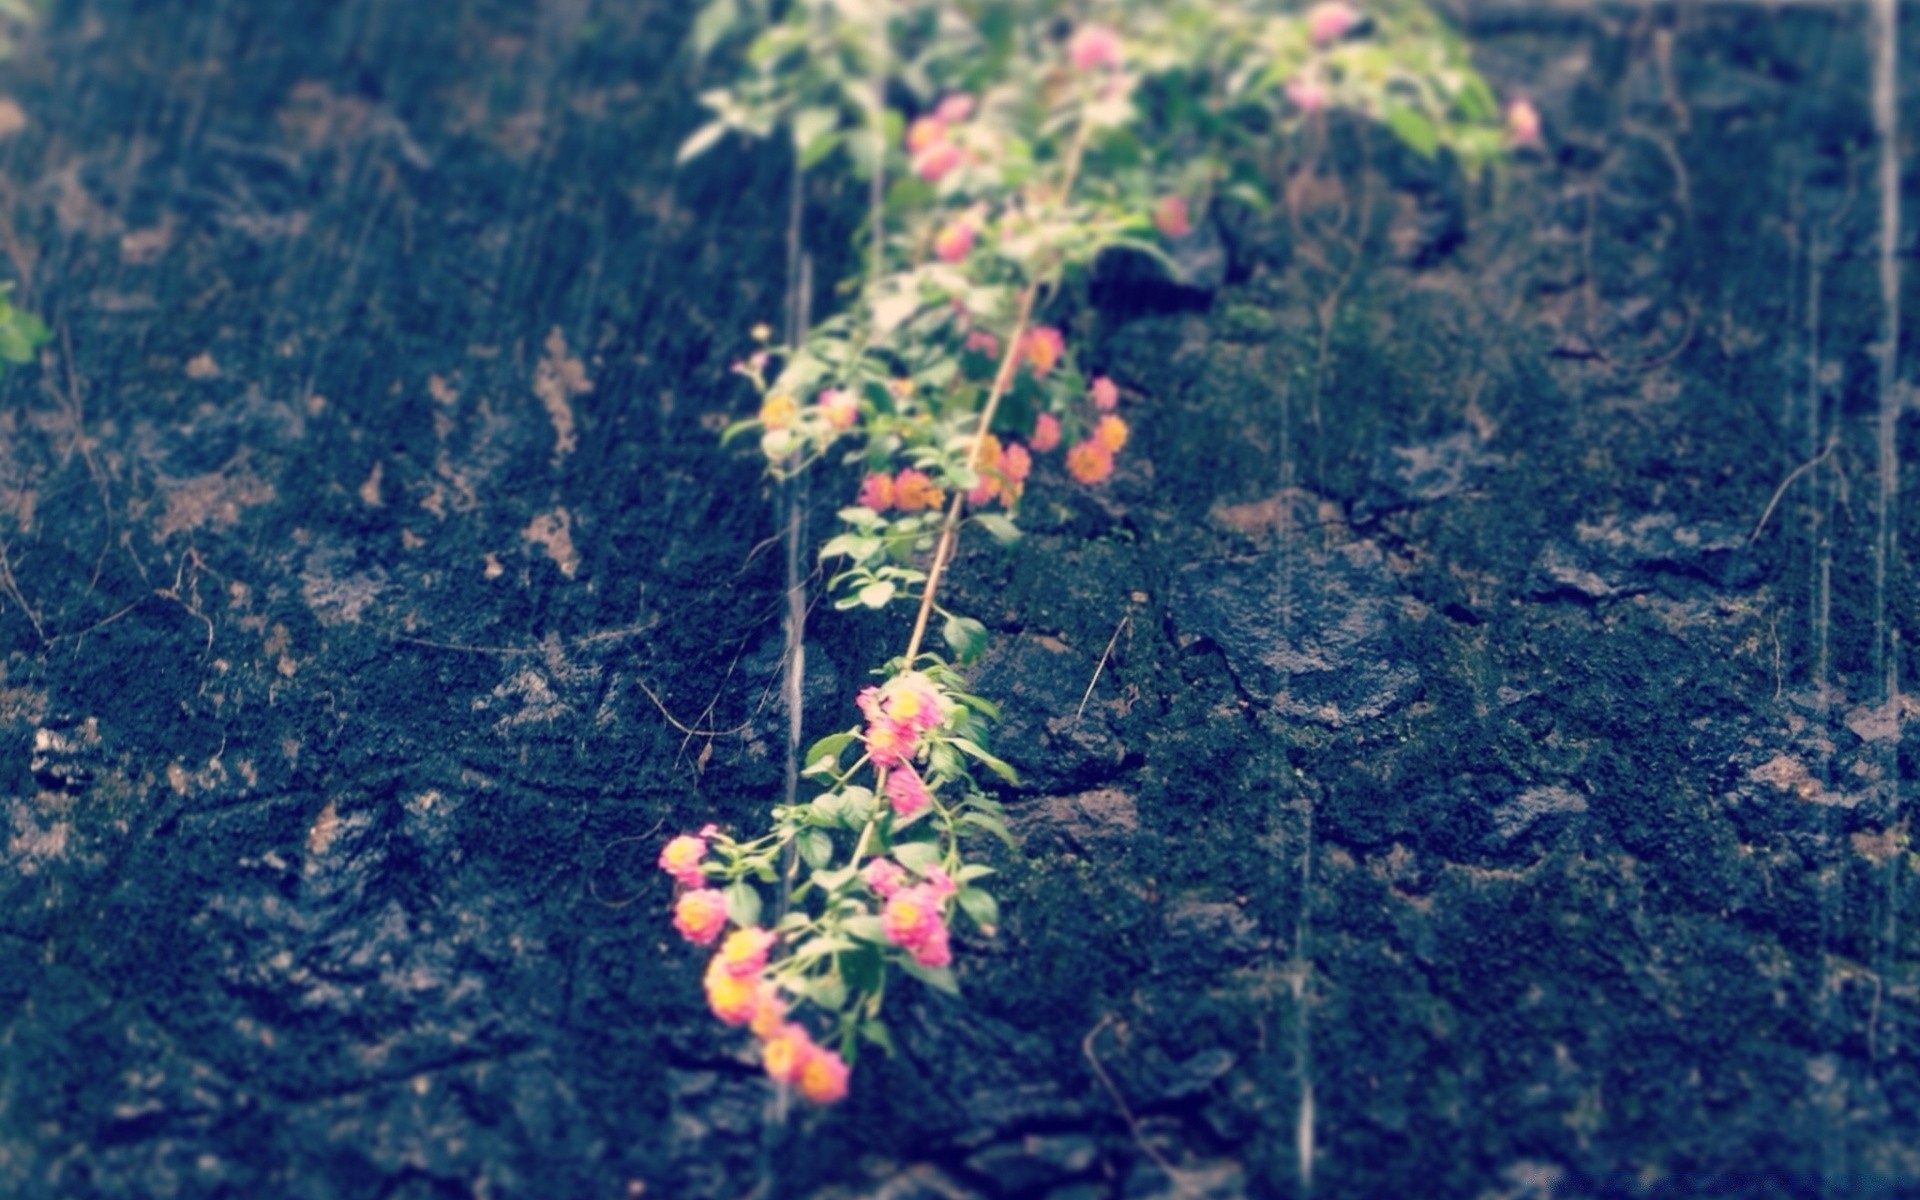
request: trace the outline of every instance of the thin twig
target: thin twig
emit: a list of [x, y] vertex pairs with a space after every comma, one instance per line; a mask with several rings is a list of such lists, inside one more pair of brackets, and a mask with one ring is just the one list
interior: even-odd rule
[[1748, 540], [1749, 547], [1755, 543], [1777, 505], [1788, 489], [1799, 477], [1820, 464], [1830, 456], [1838, 444], [1838, 436], [1831, 436], [1826, 446], [1817, 456], [1795, 468], [1777, 487]]
[[1146, 1139], [1139, 1121], [1125, 1101], [1123, 1096], [1106, 1071], [1095, 1050], [1094, 1044], [1099, 1035], [1117, 1020], [1113, 1014], [1107, 1014], [1082, 1041], [1083, 1053], [1095, 1075], [1117, 1107], [1135, 1142], [1169, 1178], [1181, 1195], [1193, 1195], [1193, 1191], [1183, 1172], [1171, 1164], [1161, 1152]]
[[1109, 640], [1092, 676], [1075, 715], [1076, 722], [1081, 718], [1094, 689], [1123, 629], [1129, 624], [1131, 617], [1131, 609], [1124, 614]]

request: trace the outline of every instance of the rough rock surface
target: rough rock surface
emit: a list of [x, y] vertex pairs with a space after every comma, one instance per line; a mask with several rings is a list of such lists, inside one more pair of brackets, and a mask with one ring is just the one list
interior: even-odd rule
[[[1296, 1197], [1437, 1197], [1920, 1195], [1920, 864], [1913, 838], [1920, 765], [1917, 419], [1897, 427], [1906, 477], [1882, 628], [1874, 627], [1874, 352], [1881, 312], [1867, 32], [1846, 6], [1446, 3], [1497, 88], [1540, 105], [1548, 144], [1482, 184], [1346, 121], [1275, 151], [1272, 213], [1222, 207], [1186, 249], [1187, 288], [1112, 271], [1052, 312], [1087, 365], [1120, 381], [1134, 435], [1110, 484], [1081, 490], [1043, 456], [1014, 549], [966, 541], [949, 599], [995, 634], [976, 683], [1008, 709], [994, 744], [1024, 775], [1005, 796], [1020, 848], [995, 851], [1003, 927], [957, 939], [961, 1002], [904, 987], [888, 998], [899, 1054], [861, 1060], [854, 1097], [829, 1115], [781, 1104], [738, 1039], [705, 1017], [695, 960], [666, 925], [660, 839], [710, 821], [753, 828], [782, 787], [781, 588], [771, 489], [713, 434], [747, 401], [726, 368], [780, 312], [789, 163], [737, 142], [676, 173], [674, 144], [699, 119], [683, 2], [59, 0], [0, 75], [28, 123], [0, 145], [0, 270], [58, 336], [0, 385], [0, 1191], [21, 1199], [530, 1197]], [[807, 723], [819, 733], [852, 723], [851, 689], [901, 643], [888, 622], [816, 612], [808, 646]], [[823, 312], [863, 201], [823, 169], [805, 197]], [[1903, 346], [1920, 347], [1919, 180], [1907, 160]], [[811, 482], [816, 535], [855, 480], [824, 470]], [[1875, 650], [1896, 635], [1898, 696], [1885, 698]], [[1905, 72], [1901, 127], [1920, 128], [1920, 72]], [[1920, 21], [1902, 21], [1901, 62], [1920, 63]]]

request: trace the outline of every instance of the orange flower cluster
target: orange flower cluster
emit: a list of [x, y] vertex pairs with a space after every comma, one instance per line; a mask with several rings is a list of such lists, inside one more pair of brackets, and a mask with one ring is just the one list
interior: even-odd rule
[[903, 512], [939, 509], [945, 503], [945, 493], [927, 474], [909, 467], [896, 475], [874, 474], [864, 478], [857, 500], [859, 504], [879, 513], [895, 507]]

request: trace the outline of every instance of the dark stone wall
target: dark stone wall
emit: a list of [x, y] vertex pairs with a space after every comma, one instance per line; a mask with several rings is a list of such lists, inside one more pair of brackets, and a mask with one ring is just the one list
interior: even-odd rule
[[[1920, 708], [1879, 696], [1875, 632], [1894, 640], [1907, 693], [1920, 629], [1920, 419], [1898, 425], [1906, 478], [1885, 628], [1872, 624], [1879, 204], [1863, 13], [1838, 5], [1454, 5], [1490, 78], [1545, 112], [1549, 147], [1476, 182], [1345, 121], [1273, 151], [1274, 214], [1218, 213], [1227, 271], [1211, 292], [1177, 291], [1116, 266], [1056, 303], [1086, 362], [1118, 379], [1135, 436], [1111, 485], [1087, 492], [1042, 466], [1014, 550], [966, 545], [953, 599], [995, 631], [977, 684], [1008, 707], [995, 747], [1020, 769], [998, 939], [961, 938], [962, 1004], [906, 990], [891, 998], [901, 1053], [862, 1061], [851, 1101], [827, 1115], [785, 1110], [699, 1002], [696, 960], [667, 927], [659, 840], [710, 820], [753, 829], [781, 785], [780, 556], [757, 462], [715, 446], [751, 324], [780, 319], [788, 163], [744, 144], [673, 171], [699, 79], [675, 54], [690, 13], [666, 3], [70, 0], [0, 74], [30, 124], [0, 146], [0, 253], [57, 339], [0, 392], [0, 1194], [39, 1197], [1255, 1197], [1318, 1196], [1920, 1195], [1920, 859], [1912, 845]], [[809, 628], [808, 720], [822, 731], [852, 721], [851, 694], [902, 635], [886, 620], [819, 612]], [[1901, 74], [1906, 357], [1920, 354], [1918, 79]], [[807, 194], [821, 308], [845, 268], [859, 197], [825, 176]], [[810, 484], [818, 530], [854, 481], [824, 471]], [[1901, 62], [1920, 63], [1920, 20], [1906, 19]]]

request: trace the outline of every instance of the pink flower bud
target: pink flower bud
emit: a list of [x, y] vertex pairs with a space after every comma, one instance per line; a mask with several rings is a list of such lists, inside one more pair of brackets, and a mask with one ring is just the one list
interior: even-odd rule
[[1057, 448], [1061, 442], [1063, 433], [1061, 423], [1057, 417], [1049, 413], [1042, 413], [1037, 418], [1034, 432], [1031, 439], [1031, 444], [1034, 451], [1045, 453]]
[[1157, 229], [1164, 235], [1170, 238], [1186, 237], [1192, 230], [1188, 203], [1184, 197], [1175, 195], [1165, 197], [1156, 204], [1153, 213], [1153, 221]]
[[894, 489], [892, 476], [884, 474], [871, 474], [864, 479], [857, 497], [858, 504], [877, 512], [883, 512], [892, 507], [894, 500]]
[[910, 153], [918, 154], [947, 140], [946, 123], [937, 116], [919, 117], [911, 123], [906, 133], [906, 147]]
[[1517, 99], [1509, 104], [1506, 114], [1507, 130], [1512, 143], [1517, 147], [1537, 147], [1541, 145], [1542, 119], [1537, 109], [1529, 100]]
[[1117, 385], [1107, 376], [1099, 376], [1093, 382], [1090, 389], [1090, 395], [1094, 405], [1100, 412], [1112, 412], [1117, 408], [1119, 397]]
[[916, 155], [913, 161], [913, 169], [916, 175], [927, 182], [937, 182], [960, 164], [963, 156], [962, 148], [950, 142], [939, 142]]
[[971, 223], [963, 219], [948, 224], [937, 234], [934, 245], [937, 257], [948, 263], [957, 263], [965, 259], [974, 244], [975, 232]]
[[1297, 78], [1286, 83], [1284, 91], [1287, 97], [1296, 107], [1307, 113], [1317, 112], [1325, 107], [1328, 97], [1325, 87], [1317, 83]]
[[863, 872], [863, 878], [869, 888], [883, 898], [889, 898], [907, 884], [907, 873], [890, 859], [875, 858]]
[[1316, 46], [1324, 46], [1341, 38], [1359, 22], [1360, 14], [1352, 5], [1339, 0], [1324, 0], [1308, 10], [1306, 17], [1311, 38]]
[[844, 1098], [848, 1091], [849, 1067], [838, 1053], [828, 1048], [818, 1047], [807, 1059], [799, 1074], [798, 1089], [803, 1097], [814, 1104], [823, 1105], [834, 1103]]
[[857, 423], [859, 416], [859, 402], [852, 393], [839, 389], [827, 389], [818, 394], [817, 403], [831, 428], [843, 431], [851, 428]]
[[935, 110], [934, 117], [950, 124], [957, 124], [968, 120], [974, 111], [975, 100], [972, 95], [965, 93], [954, 93], [943, 98]]
[[1121, 60], [1121, 44], [1117, 33], [1109, 27], [1101, 25], [1088, 25], [1080, 28], [1073, 37], [1069, 46], [1070, 60], [1075, 68], [1082, 71], [1117, 67]]
[[889, 774], [886, 785], [886, 794], [895, 813], [903, 819], [911, 818], [932, 804], [932, 795], [910, 764], [902, 763]]

